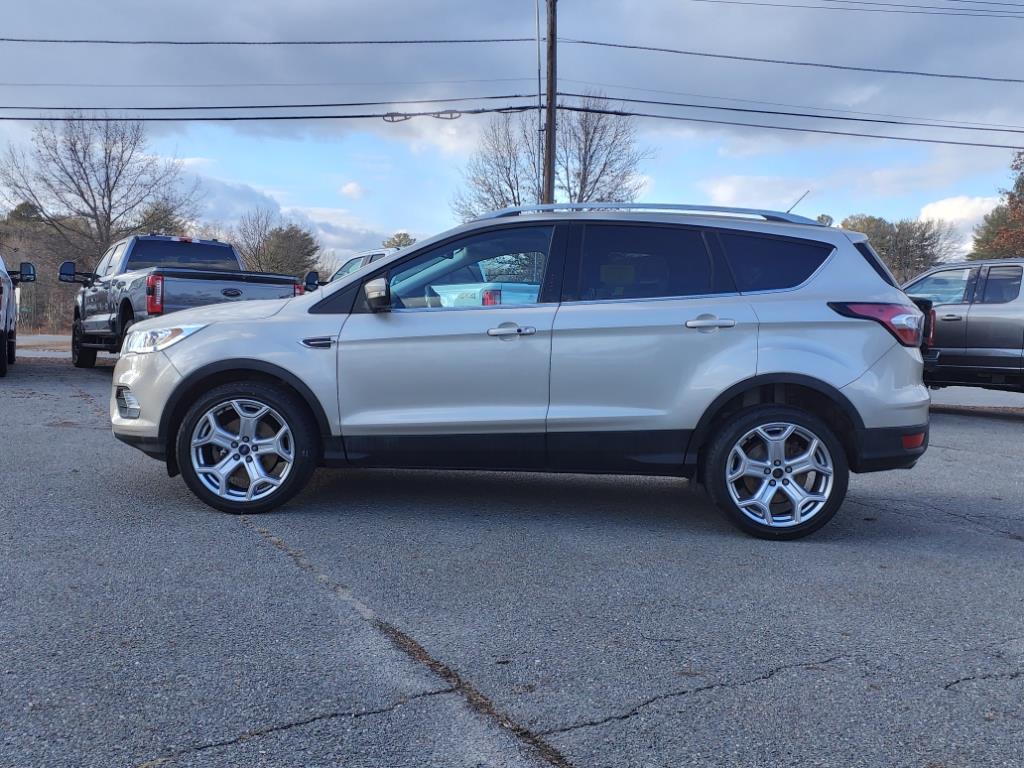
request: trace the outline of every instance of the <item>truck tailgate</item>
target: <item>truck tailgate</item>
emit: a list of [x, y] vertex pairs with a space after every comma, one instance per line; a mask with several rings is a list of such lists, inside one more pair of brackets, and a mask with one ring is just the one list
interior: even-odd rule
[[263, 273], [180, 269], [161, 269], [153, 270], [164, 278], [164, 312], [169, 313], [194, 307], [231, 301], [289, 298], [294, 296], [297, 280], [289, 276]]

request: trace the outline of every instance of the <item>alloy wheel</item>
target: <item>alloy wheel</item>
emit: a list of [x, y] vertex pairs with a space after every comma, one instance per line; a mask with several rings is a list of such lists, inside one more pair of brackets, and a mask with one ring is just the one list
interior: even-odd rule
[[295, 462], [295, 447], [290, 426], [278, 412], [264, 403], [251, 399], [232, 399], [209, 408], [198, 420], [191, 435], [190, 452], [192, 466], [201, 483], [220, 498], [236, 502], [249, 502], [264, 499], [278, 490], [287, 478]]
[[745, 434], [732, 446], [726, 466], [726, 483], [732, 501], [743, 514], [757, 524], [777, 528], [794, 526], [807, 522], [826, 506], [833, 488], [835, 469], [833, 459], [824, 442], [807, 427], [785, 422], [775, 422], [758, 426]]

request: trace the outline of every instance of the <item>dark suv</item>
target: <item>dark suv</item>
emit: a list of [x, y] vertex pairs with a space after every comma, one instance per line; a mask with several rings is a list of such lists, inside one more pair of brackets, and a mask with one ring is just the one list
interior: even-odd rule
[[904, 289], [913, 298], [932, 302], [931, 330], [924, 354], [926, 383], [933, 386], [977, 386], [990, 389], [1024, 391], [1024, 297], [1021, 292], [1024, 263], [1024, 258], [945, 264], [934, 268], [911, 281]]

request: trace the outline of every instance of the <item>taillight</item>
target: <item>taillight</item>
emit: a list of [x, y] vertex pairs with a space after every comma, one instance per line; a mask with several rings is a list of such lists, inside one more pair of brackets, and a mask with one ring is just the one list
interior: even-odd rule
[[935, 346], [935, 339], [937, 316], [935, 309], [930, 309], [929, 313], [928, 334], [926, 342], [927, 347], [932, 348]]
[[917, 347], [921, 345], [922, 337], [923, 315], [916, 307], [903, 304], [875, 303], [854, 303], [830, 302], [829, 306], [835, 311], [844, 316], [875, 321], [882, 325], [903, 345], [909, 347]]
[[501, 304], [501, 289], [485, 289], [482, 293], [482, 306], [493, 306]]
[[293, 285], [293, 296], [297, 296], [304, 295], [305, 291], [305, 288], [303, 284], [297, 284], [299, 283]]
[[146, 304], [147, 314], [152, 315], [158, 315], [163, 313], [164, 307], [164, 279], [162, 275], [152, 274], [146, 278]]

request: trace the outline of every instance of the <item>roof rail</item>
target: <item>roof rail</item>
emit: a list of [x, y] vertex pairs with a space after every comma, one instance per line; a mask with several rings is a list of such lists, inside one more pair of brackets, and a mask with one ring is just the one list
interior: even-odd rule
[[621, 210], [625, 211], [642, 210], [722, 214], [735, 214], [747, 216], [758, 216], [767, 221], [822, 226], [819, 222], [799, 215], [771, 210], [707, 205], [636, 203], [620, 202], [585, 202], [579, 203], [538, 204], [506, 208], [484, 214], [476, 218], [477, 221], [509, 217], [532, 212], [580, 211], [591, 210]]

